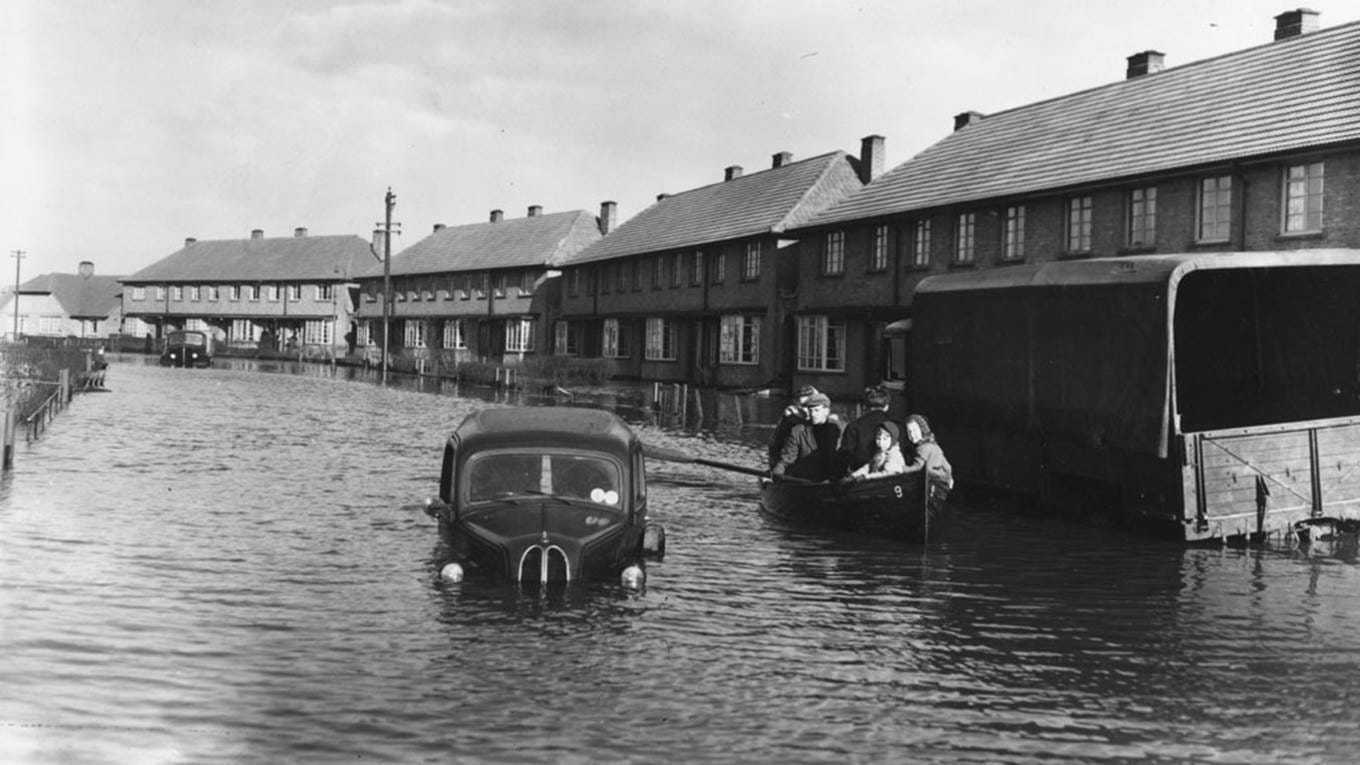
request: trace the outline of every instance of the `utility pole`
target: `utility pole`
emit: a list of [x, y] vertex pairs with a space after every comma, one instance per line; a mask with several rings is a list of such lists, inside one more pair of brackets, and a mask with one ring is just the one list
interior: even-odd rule
[[381, 382], [385, 387], [388, 375], [392, 292], [390, 261], [391, 257], [391, 239], [393, 232], [400, 233], [400, 223], [392, 224], [392, 214], [396, 198], [389, 187], [385, 196], [385, 222], [378, 224], [383, 232], [384, 243], [383, 264], [384, 262], [383, 332], [381, 356]]
[[16, 262], [16, 267], [13, 298], [14, 308], [13, 342], [18, 342], [19, 338], [19, 302], [20, 268], [22, 259], [25, 257], [25, 252], [21, 250], [16, 250], [11, 253]]

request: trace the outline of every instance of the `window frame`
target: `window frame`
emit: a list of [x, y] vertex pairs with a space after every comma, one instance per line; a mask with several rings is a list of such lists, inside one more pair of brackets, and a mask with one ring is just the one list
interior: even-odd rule
[[931, 221], [928, 217], [916, 221], [913, 227], [912, 252], [911, 266], [916, 269], [926, 269], [930, 268]]
[[842, 319], [832, 319], [825, 315], [799, 315], [797, 321], [797, 352], [796, 364], [798, 371], [824, 373], [838, 372], [842, 373], [846, 371], [846, 322]]
[[886, 224], [881, 224], [874, 227], [866, 271], [870, 273], [882, 273], [889, 270], [890, 232], [890, 227]]
[[740, 282], [754, 282], [760, 280], [763, 248], [760, 240], [747, 242], [743, 255]]
[[819, 267], [819, 275], [825, 277], [843, 276], [845, 268], [844, 261], [845, 255], [844, 251], [845, 237], [844, 231], [838, 230], [836, 231], [828, 232], [824, 238]]
[[1156, 246], [1157, 186], [1131, 188], [1126, 195], [1127, 210], [1125, 228], [1125, 238], [1126, 246], [1131, 249], [1152, 249]]
[[760, 337], [762, 322], [762, 316], [754, 314], [728, 314], [720, 317], [719, 364], [753, 366], [759, 364]]
[[[1280, 233], [1285, 236], [1309, 235], [1323, 233], [1325, 225], [1325, 161], [1320, 160], [1313, 162], [1307, 162], [1288, 165], [1284, 168], [1281, 189], [1281, 210]], [[1291, 210], [1291, 206], [1297, 199], [1301, 204], [1301, 209], [1296, 212]], [[1301, 227], [1293, 228], [1291, 222], [1299, 218]], [[1298, 178], [1293, 174], [1297, 169], [1303, 172]], [[1301, 184], [1302, 195], [1294, 194]]]
[[674, 362], [678, 360], [678, 327], [675, 321], [666, 317], [647, 317], [645, 328], [646, 337], [644, 347], [644, 360], [651, 362]]
[[[1195, 242], [1199, 244], [1217, 244], [1229, 242], [1232, 234], [1234, 181], [1233, 175], [1221, 175], [1201, 177], [1196, 184]], [[1222, 236], [1206, 236], [1205, 232], [1208, 225], [1213, 225], [1215, 235], [1221, 227]], [[1213, 196], [1213, 206], [1207, 206], [1208, 195], [1211, 190]], [[1206, 215], [1211, 209], [1214, 213], [1212, 222], [1208, 220]], [[1210, 183], [1214, 184], [1212, 190], [1207, 187]]]
[[1069, 197], [1067, 206], [1065, 240], [1065, 252], [1069, 254], [1088, 254], [1092, 252], [1093, 242], [1093, 197], [1089, 195]]
[[968, 211], [957, 214], [955, 228], [955, 244], [952, 264], [956, 266], [971, 266], [976, 264], [976, 211]]
[[1006, 262], [1019, 262], [1025, 260], [1026, 218], [1026, 205], [1020, 204], [1007, 206], [1004, 213], [1001, 261]]

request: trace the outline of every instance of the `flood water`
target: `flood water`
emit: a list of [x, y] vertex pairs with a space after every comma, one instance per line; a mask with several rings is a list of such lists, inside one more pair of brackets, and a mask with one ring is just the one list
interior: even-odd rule
[[[15, 468], [0, 484], [0, 763], [478, 762], [1090, 762], [1354, 763], [1360, 728], [1360, 567], [1355, 543], [1194, 550], [956, 501], [946, 538], [927, 547], [786, 528], [758, 514], [755, 478], [690, 464], [651, 463], [651, 514], [668, 528], [667, 558], [649, 565], [646, 590], [629, 594], [611, 583], [548, 592], [439, 582], [435, 525], [415, 504], [434, 493], [443, 439], [469, 411], [499, 402], [335, 379], [324, 366], [166, 370], [129, 356], [110, 367], [107, 393], [80, 395], [38, 442], [17, 449]], [[634, 418], [645, 440], [717, 460], [758, 466], [762, 432], [689, 433]]]

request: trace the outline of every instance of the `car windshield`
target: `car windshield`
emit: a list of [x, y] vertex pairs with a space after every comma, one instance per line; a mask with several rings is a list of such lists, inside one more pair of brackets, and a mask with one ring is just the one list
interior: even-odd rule
[[206, 345], [206, 338], [203, 333], [195, 332], [179, 332], [171, 333], [168, 337], [168, 342], [172, 344], [193, 345]]
[[621, 501], [621, 480], [618, 464], [602, 456], [587, 454], [527, 452], [492, 452], [471, 458], [465, 468], [469, 501], [473, 503], [516, 496], [544, 495], [583, 500], [599, 504], [618, 507]]

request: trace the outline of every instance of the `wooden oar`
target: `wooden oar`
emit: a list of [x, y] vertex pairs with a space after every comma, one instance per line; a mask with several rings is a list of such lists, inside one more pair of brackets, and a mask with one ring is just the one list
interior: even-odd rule
[[644, 443], [644, 455], [649, 458], [666, 461], [697, 464], [760, 477], [768, 477], [768, 470], [761, 470], [724, 462], [697, 457], [688, 453]]

